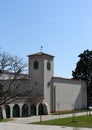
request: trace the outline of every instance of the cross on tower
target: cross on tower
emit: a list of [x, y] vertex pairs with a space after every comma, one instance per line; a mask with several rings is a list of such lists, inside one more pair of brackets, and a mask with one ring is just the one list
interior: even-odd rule
[[41, 45], [40, 50], [42, 53], [43, 46], [42, 47]]

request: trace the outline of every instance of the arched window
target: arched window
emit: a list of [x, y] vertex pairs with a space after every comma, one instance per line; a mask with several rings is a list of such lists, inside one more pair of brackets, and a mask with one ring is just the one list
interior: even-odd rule
[[51, 70], [51, 64], [49, 60], [47, 63], [47, 70]]
[[34, 61], [34, 69], [38, 69], [39, 65], [39, 62], [38, 61]]

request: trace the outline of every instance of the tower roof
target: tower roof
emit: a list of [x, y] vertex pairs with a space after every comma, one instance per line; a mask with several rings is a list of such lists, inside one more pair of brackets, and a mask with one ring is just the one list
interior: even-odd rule
[[35, 53], [27, 56], [30, 56], [28, 57], [33, 56], [44, 56], [55, 57], [53, 56], [52, 55], [41, 52], [37, 52], [39, 53]]

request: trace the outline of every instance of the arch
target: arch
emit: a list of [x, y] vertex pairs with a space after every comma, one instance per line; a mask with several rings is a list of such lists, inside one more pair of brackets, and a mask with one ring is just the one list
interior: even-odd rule
[[46, 103], [40, 103], [38, 106], [38, 115], [48, 115], [49, 111], [48, 113], [48, 104]]
[[26, 104], [24, 104], [22, 108], [22, 117], [27, 117], [28, 115], [28, 105]]
[[41, 102], [38, 107], [38, 115], [44, 115], [43, 104]]
[[9, 105], [5, 105], [6, 117], [9, 118], [10, 118], [10, 106]]
[[31, 115], [36, 115], [36, 107], [33, 103], [31, 106]]
[[20, 117], [20, 110], [19, 105], [15, 104], [13, 108], [13, 117]]

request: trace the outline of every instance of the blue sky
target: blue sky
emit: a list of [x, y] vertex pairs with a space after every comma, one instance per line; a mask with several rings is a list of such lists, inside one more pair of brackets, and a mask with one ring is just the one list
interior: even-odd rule
[[26, 62], [27, 60], [27, 55], [35, 53], [40, 51], [40, 46], [43, 46], [43, 52], [48, 53], [55, 56], [54, 63], [54, 76], [57, 76], [67, 78], [71, 78], [72, 76], [72, 70], [74, 70], [79, 59], [78, 60], [78, 55], [87, 49], [92, 50], [92, 0], [0, 0], [0, 48], [3, 50], [8, 52], [13, 55], [17, 55], [18, 57], [22, 57]]

